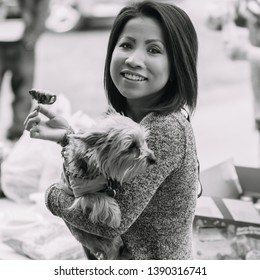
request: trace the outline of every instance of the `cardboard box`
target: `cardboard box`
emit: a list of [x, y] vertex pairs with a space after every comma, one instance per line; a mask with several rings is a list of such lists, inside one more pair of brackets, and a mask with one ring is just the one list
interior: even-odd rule
[[[260, 169], [251, 167], [235, 166], [231, 158], [206, 170], [201, 173], [201, 179], [203, 190], [202, 196], [198, 200], [196, 211], [196, 217], [205, 218], [209, 221], [214, 222], [214, 224], [218, 224], [222, 222], [232, 223], [238, 225], [247, 225], [260, 226], [260, 215], [254, 204], [254, 203], [260, 196]], [[248, 199], [253, 201], [245, 201], [241, 200], [242, 197], [248, 197]]]
[[228, 159], [216, 165], [201, 172], [201, 180], [203, 187], [203, 195], [208, 196], [220, 197], [225, 198], [239, 198], [242, 194], [256, 198], [260, 198], [260, 168], [252, 167], [239, 166], [235, 166], [232, 159]]
[[[260, 211], [255, 207], [254, 202], [260, 198], [260, 169], [256, 168], [239, 166], [234, 165], [232, 159], [228, 159], [206, 170], [201, 173], [201, 181], [203, 189], [203, 194], [198, 200], [193, 227], [194, 225], [194, 259], [260, 259]], [[249, 201], [241, 200], [241, 197], [247, 197]]]
[[233, 224], [237, 226], [256, 226], [260, 227], [260, 217], [259, 213], [252, 202], [248, 202], [239, 200], [239, 199], [222, 198], [203, 196], [199, 198], [196, 211], [196, 218], [201, 218], [204, 224], [215, 226], [221, 225], [223, 226], [227, 224]]
[[[198, 202], [196, 212], [196, 216], [206, 218], [213, 220], [226, 221], [231, 223], [252, 225], [256, 226], [260, 226], [260, 215], [254, 204], [260, 196], [260, 169], [251, 167], [235, 166], [231, 158], [206, 170], [201, 173], [201, 181], [203, 189], [202, 197], [198, 199]], [[241, 200], [242, 197], [247, 197], [248, 201]]]
[[243, 193], [244, 195], [256, 198], [260, 198], [260, 168], [249, 167], [239, 166], [235, 166], [235, 167], [238, 177], [240, 184], [242, 187]]
[[202, 182], [203, 191], [202, 196], [208, 196], [224, 198], [232, 198], [237, 199], [243, 192], [235, 166], [232, 159], [228, 159], [207, 169], [201, 172], [200, 176], [201, 184]]

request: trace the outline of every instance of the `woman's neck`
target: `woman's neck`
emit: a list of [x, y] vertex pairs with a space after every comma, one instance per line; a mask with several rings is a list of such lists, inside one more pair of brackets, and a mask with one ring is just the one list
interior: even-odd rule
[[148, 112], [143, 110], [141, 109], [143, 108], [138, 107], [138, 104], [135, 105], [131, 102], [127, 102], [127, 106], [126, 115], [133, 120], [138, 123], [140, 123], [142, 119], [143, 119]]
[[126, 112], [127, 116], [134, 120], [134, 121], [139, 123], [147, 114], [151, 112], [152, 111], [148, 109], [151, 108], [157, 104], [161, 96], [161, 94], [159, 93], [155, 93], [157, 94], [146, 96], [141, 98], [135, 99], [127, 99], [127, 108]]

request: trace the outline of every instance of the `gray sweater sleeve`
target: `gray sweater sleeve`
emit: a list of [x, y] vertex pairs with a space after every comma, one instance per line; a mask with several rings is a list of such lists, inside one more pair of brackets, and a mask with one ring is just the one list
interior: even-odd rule
[[[168, 176], [180, 169], [183, 160], [185, 156], [186, 142], [185, 130], [178, 120], [171, 115], [166, 116], [162, 116], [154, 114], [150, 114], [141, 122], [149, 128], [150, 132], [148, 140], [148, 147], [153, 150], [158, 163], [150, 167], [145, 173], [137, 175], [134, 179], [126, 183], [118, 190], [116, 198], [121, 210], [122, 220], [120, 227], [115, 229], [97, 223], [95, 224], [91, 223], [88, 218], [88, 213], [83, 214], [80, 209], [68, 210], [69, 206], [73, 203], [74, 198], [66, 193], [54, 184], [46, 191], [46, 204], [49, 210], [55, 215], [60, 217], [71, 226], [72, 234], [77, 235], [83, 230], [90, 233], [108, 238], [113, 238], [126, 232], [131, 225], [135, 222], [154, 196], [156, 196], [157, 189], [161, 186]], [[75, 232], [72, 231], [75, 226]]]

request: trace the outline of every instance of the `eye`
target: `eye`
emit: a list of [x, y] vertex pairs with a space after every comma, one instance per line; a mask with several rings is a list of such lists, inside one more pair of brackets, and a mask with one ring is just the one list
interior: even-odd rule
[[162, 52], [160, 48], [156, 46], [152, 46], [148, 48], [148, 52], [152, 54], [161, 54]]
[[131, 44], [127, 42], [124, 42], [119, 45], [119, 46], [124, 49], [131, 49], [132, 47], [132, 45]]
[[128, 148], [128, 152], [129, 150], [134, 156], [138, 158], [139, 157], [141, 152], [137, 144], [137, 142], [133, 141]]
[[137, 148], [137, 143], [133, 141], [128, 148], [128, 149], [132, 150], [131, 149]]

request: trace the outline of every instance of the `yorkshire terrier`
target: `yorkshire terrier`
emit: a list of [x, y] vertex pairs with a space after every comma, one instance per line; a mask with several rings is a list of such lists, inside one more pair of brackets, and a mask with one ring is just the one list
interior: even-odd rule
[[[128, 181], [140, 173], [145, 171], [149, 166], [156, 163], [154, 153], [148, 148], [146, 140], [148, 135], [148, 131], [144, 126], [140, 125], [129, 118], [118, 113], [114, 109], [110, 108], [103, 118], [85, 132], [69, 135], [69, 143], [64, 150], [64, 156], [67, 168], [67, 173], [81, 182], [79, 187], [76, 183], [71, 187], [75, 200], [70, 208], [81, 208], [84, 213], [89, 210], [89, 217], [92, 222], [98, 222], [109, 226], [113, 228], [119, 228], [121, 221], [121, 215], [119, 206], [115, 199], [116, 193], [116, 189], [121, 187], [123, 183]], [[89, 244], [83, 244], [99, 259], [120, 259], [120, 250], [123, 244], [120, 237], [111, 240], [90, 234], [83, 239]]]

